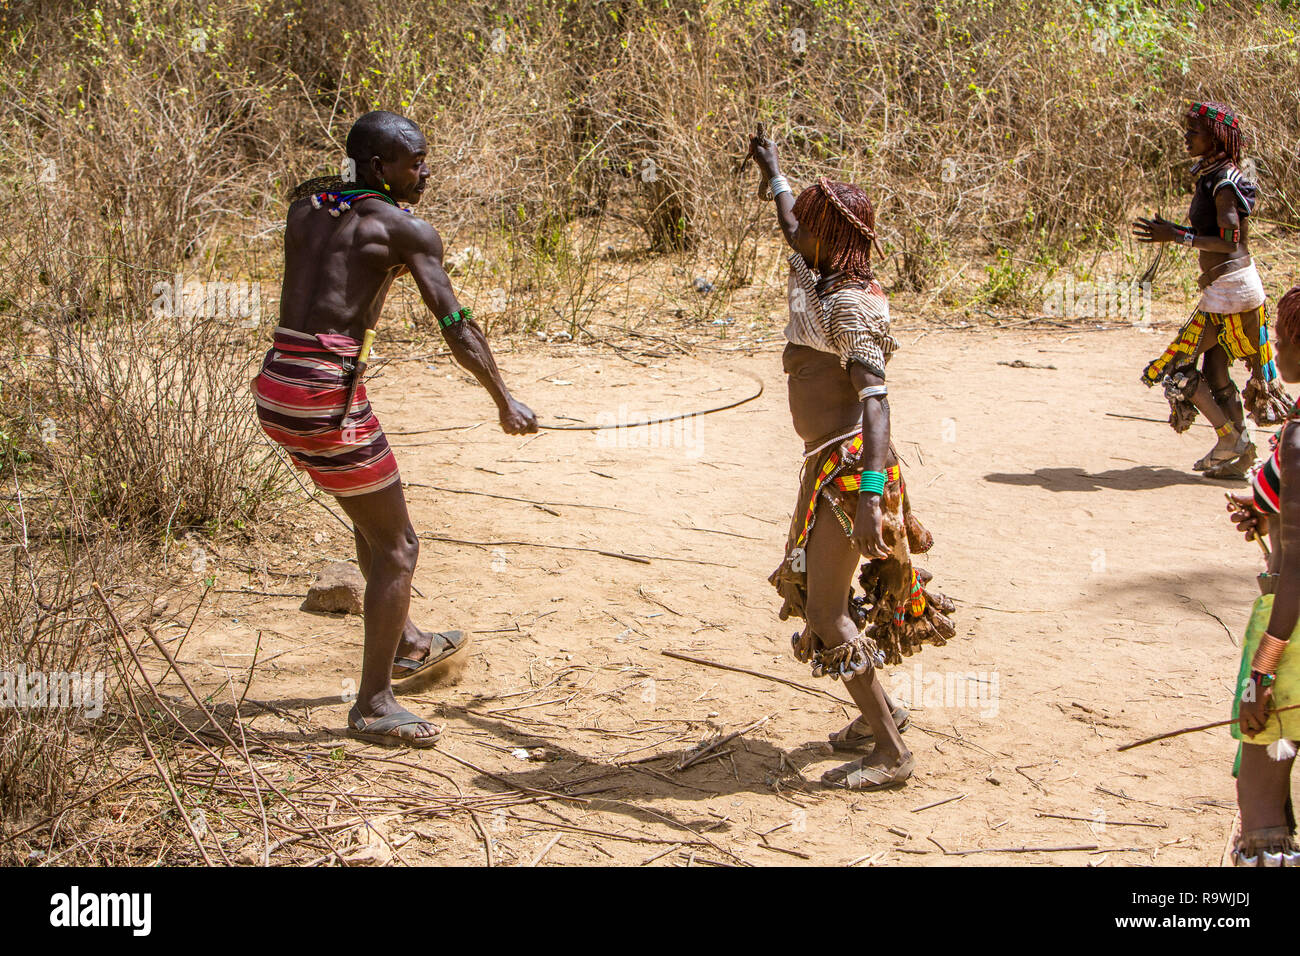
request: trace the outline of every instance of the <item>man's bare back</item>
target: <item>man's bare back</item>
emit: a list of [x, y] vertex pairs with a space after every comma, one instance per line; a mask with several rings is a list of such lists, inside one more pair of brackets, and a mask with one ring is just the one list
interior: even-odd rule
[[375, 327], [391, 283], [405, 269], [396, 250], [414, 245], [405, 234], [413, 230], [413, 216], [380, 200], [359, 201], [349, 213], [335, 218], [316, 209], [306, 197], [294, 203], [289, 210], [285, 239], [285, 268], [280, 307], [281, 326], [306, 333], [339, 333], [360, 340], [367, 328]]
[[463, 632], [428, 633], [416, 627], [407, 615], [420, 541], [410, 521], [394, 456], [358, 376], [367, 332], [376, 328], [388, 290], [396, 278], [409, 271], [457, 362], [474, 375], [493, 398], [503, 430], [512, 435], [538, 431], [535, 414], [509, 394], [481, 329], [458, 302], [442, 264], [443, 244], [433, 226], [396, 205], [419, 203], [429, 176], [426, 140], [413, 123], [395, 114], [378, 111], [361, 117], [348, 135], [348, 153], [356, 172], [355, 180], [327, 187], [293, 203], [287, 216], [280, 326], [254, 387], [262, 427], [322, 489], [334, 495], [354, 524], [358, 564], [367, 581], [365, 597], [365, 648], [361, 679], [348, 721], [350, 735], [372, 743], [431, 746], [438, 740], [439, 728], [399, 706], [391, 682], [428, 675], [467, 646]]

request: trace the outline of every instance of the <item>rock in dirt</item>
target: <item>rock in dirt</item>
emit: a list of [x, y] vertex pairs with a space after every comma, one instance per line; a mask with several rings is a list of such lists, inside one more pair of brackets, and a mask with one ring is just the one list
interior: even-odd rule
[[329, 565], [318, 575], [300, 609], [306, 611], [339, 612], [358, 615], [363, 614], [363, 597], [365, 589], [365, 580], [358, 568], [349, 562], [339, 561]]
[[263, 860], [263, 855], [260, 848], [249, 846], [240, 850], [236, 855], [234, 860], [237, 864], [249, 866], [256, 866], [262, 864]]

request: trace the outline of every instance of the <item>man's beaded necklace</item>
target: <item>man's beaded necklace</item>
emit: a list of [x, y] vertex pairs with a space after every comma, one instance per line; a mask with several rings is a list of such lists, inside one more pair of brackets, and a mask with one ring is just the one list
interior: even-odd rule
[[354, 203], [367, 198], [378, 198], [396, 207], [396, 201], [384, 193], [367, 187], [334, 189], [312, 194], [310, 198], [314, 209], [327, 208], [331, 216], [336, 217], [352, 208]]

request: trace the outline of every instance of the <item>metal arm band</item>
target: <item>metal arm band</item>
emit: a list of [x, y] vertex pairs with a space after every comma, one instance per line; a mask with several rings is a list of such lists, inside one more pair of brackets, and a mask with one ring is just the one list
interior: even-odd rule
[[1266, 632], [1261, 639], [1254, 656], [1251, 667], [1252, 671], [1270, 675], [1275, 674], [1280, 663], [1282, 656], [1288, 645], [1288, 641], [1280, 639]]

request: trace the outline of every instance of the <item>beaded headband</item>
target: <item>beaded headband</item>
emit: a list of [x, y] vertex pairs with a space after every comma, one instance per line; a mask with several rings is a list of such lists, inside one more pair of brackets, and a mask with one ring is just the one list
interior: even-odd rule
[[1230, 128], [1238, 128], [1238, 120], [1236, 116], [1226, 110], [1208, 105], [1204, 103], [1194, 102], [1189, 109], [1188, 116], [1207, 117]]

